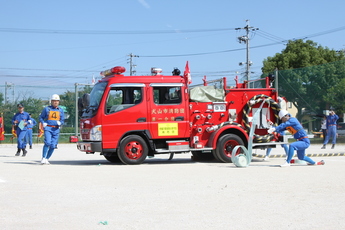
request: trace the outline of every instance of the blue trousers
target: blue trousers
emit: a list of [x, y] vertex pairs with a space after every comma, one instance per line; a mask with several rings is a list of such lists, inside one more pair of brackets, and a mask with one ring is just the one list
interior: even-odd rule
[[49, 159], [53, 153], [56, 146], [57, 146], [59, 137], [60, 129], [47, 126], [44, 129], [44, 144], [42, 152], [42, 158], [44, 158]]
[[32, 146], [32, 129], [27, 129], [26, 138], [25, 144], [29, 144], [29, 146]]
[[329, 141], [330, 138], [332, 138], [332, 144], [336, 144], [336, 138], [337, 140], [336, 134], [337, 128], [336, 130], [336, 125], [331, 125], [328, 127], [327, 134], [325, 140], [323, 144], [326, 145]]
[[24, 149], [26, 146], [26, 140], [25, 142], [27, 130], [22, 130], [19, 128], [16, 129], [17, 139], [17, 148], [22, 149]]
[[289, 151], [288, 156], [286, 161], [287, 161], [289, 164], [294, 154], [294, 150], [298, 151], [297, 152], [297, 156], [299, 160], [303, 160], [309, 163], [310, 164], [314, 165], [316, 163], [312, 159], [306, 156], [305, 155], [305, 149], [307, 149], [310, 145], [310, 140], [307, 138], [302, 139], [302, 140], [291, 143], [289, 147]]

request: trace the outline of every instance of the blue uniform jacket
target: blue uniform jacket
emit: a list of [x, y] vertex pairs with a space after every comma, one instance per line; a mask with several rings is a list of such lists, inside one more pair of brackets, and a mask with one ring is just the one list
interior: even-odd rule
[[27, 128], [31, 128], [31, 129], [35, 126], [36, 126], [37, 123], [35, 119], [31, 118], [32, 123], [27, 125]]
[[298, 140], [302, 138], [306, 138], [307, 136], [307, 134], [300, 123], [296, 118], [292, 117], [290, 117], [289, 120], [284, 123], [283, 123], [276, 127], [276, 132], [281, 132], [285, 130], [288, 130], [294, 137], [294, 138]]
[[335, 115], [331, 115], [327, 116], [326, 122], [326, 126], [328, 130], [329, 125], [335, 125], [336, 127], [336, 123], [339, 118], [338, 115], [334, 114]]
[[17, 129], [20, 122], [23, 120], [25, 123], [26, 124], [22, 130], [27, 130], [27, 125], [29, 120], [31, 120], [30, 115], [26, 112], [25, 111], [22, 113], [18, 112], [13, 116], [12, 121], [12, 125], [15, 125], [15, 129]]
[[47, 106], [42, 111], [39, 117], [41, 123], [47, 123], [47, 125], [54, 126], [59, 126], [58, 121], [60, 121], [60, 125], [63, 125], [64, 123], [64, 113], [63, 109], [59, 107]]

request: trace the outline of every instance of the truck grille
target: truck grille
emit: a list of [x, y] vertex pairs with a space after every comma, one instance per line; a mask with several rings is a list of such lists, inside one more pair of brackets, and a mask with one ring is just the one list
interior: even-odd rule
[[89, 133], [89, 129], [81, 129], [81, 134], [88, 134]]

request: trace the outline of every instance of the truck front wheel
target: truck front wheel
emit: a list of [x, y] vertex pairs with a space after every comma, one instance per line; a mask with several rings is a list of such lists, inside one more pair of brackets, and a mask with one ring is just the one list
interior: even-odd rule
[[[217, 144], [216, 150], [215, 151], [219, 160], [226, 163], [231, 163], [232, 150], [233, 150], [235, 146], [240, 145], [244, 145], [244, 143], [242, 139], [238, 136], [234, 134], [226, 134], [220, 138]], [[240, 147], [236, 153], [236, 155], [240, 154], [242, 150]]]
[[117, 163], [121, 162], [117, 154], [115, 153], [112, 155], [104, 155], [105, 159], [112, 163]]
[[146, 143], [142, 137], [135, 135], [131, 135], [122, 139], [118, 150], [118, 155], [121, 161], [125, 164], [141, 164], [146, 158], [148, 154], [148, 148]]

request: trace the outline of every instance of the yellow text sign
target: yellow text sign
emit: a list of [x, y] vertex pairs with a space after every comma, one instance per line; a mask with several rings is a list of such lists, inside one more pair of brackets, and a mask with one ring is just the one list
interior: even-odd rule
[[178, 134], [178, 123], [158, 123], [158, 136], [177, 136]]

